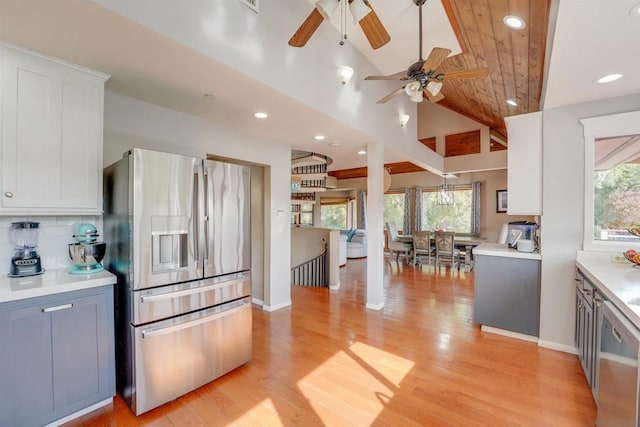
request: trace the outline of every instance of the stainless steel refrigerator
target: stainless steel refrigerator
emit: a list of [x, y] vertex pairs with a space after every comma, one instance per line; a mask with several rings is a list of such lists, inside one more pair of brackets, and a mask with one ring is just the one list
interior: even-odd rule
[[117, 390], [137, 415], [178, 397], [228, 372], [250, 360], [252, 331], [250, 265], [250, 169], [246, 166], [133, 148], [120, 160], [104, 170], [104, 237], [108, 247], [104, 263], [109, 270], [118, 276], [116, 291], [116, 346]]

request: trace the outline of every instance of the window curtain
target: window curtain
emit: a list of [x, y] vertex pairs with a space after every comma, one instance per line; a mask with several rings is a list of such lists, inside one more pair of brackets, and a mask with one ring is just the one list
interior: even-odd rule
[[365, 190], [359, 190], [357, 194], [357, 228], [363, 230], [367, 228], [366, 219], [366, 194]]
[[481, 202], [481, 182], [472, 182], [472, 201], [471, 224], [471, 232], [474, 234], [480, 234], [481, 212], [480, 206]]
[[418, 186], [415, 189], [415, 218], [414, 223], [415, 225], [414, 230], [422, 230], [422, 216], [423, 206], [422, 187]]
[[410, 201], [411, 203], [410, 194], [411, 190], [408, 186], [404, 190], [404, 207], [403, 230], [403, 234], [411, 234], [412, 230], [411, 229], [411, 216]]

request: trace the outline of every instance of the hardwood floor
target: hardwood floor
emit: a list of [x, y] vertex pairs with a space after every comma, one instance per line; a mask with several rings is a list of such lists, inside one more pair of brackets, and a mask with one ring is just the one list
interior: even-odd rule
[[379, 312], [364, 309], [366, 260], [349, 260], [346, 267], [341, 268], [341, 289], [335, 292], [322, 289], [293, 287], [292, 306], [269, 314], [256, 307], [253, 311], [253, 359], [246, 365], [176, 400], [136, 418], [117, 395], [113, 404], [97, 410], [67, 424], [71, 426], [178, 426], [195, 425], [220, 426], [233, 425], [270, 426], [289, 425], [312, 426], [584, 426], [593, 425], [596, 415], [595, 404], [576, 356], [541, 348], [532, 343], [483, 332], [473, 321], [473, 274], [446, 270], [436, 273], [425, 266], [415, 269], [392, 261], [385, 266], [385, 308]]

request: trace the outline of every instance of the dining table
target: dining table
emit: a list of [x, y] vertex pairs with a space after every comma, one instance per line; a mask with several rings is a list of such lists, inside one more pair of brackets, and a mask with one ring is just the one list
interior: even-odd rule
[[[483, 238], [471, 235], [459, 234], [454, 234], [454, 246], [460, 249], [464, 249], [465, 258], [464, 261], [464, 272], [469, 272], [473, 269], [472, 248], [486, 242], [486, 238]], [[413, 244], [413, 236], [409, 234], [398, 235], [399, 241]], [[431, 240], [435, 241], [435, 233], [431, 233]]]

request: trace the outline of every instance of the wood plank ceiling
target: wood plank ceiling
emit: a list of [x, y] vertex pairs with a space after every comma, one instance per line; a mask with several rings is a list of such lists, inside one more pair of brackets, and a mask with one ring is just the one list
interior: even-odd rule
[[[549, 17], [550, 0], [441, 0], [462, 48], [462, 53], [446, 59], [438, 69], [443, 72], [480, 67], [487, 67], [490, 71], [490, 77], [483, 79], [451, 81], [445, 82], [442, 91], [446, 98], [438, 103], [449, 109], [486, 125], [503, 136], [507, 136], [506, 128], [503, 117], [539, 111]], [[502, 21], [506, 15], [517, 15], [525, 21], [526, 27], [520, 30], [509, 29]], [[506, 99], [516, 100], [517, 107], [508, 106]]]

